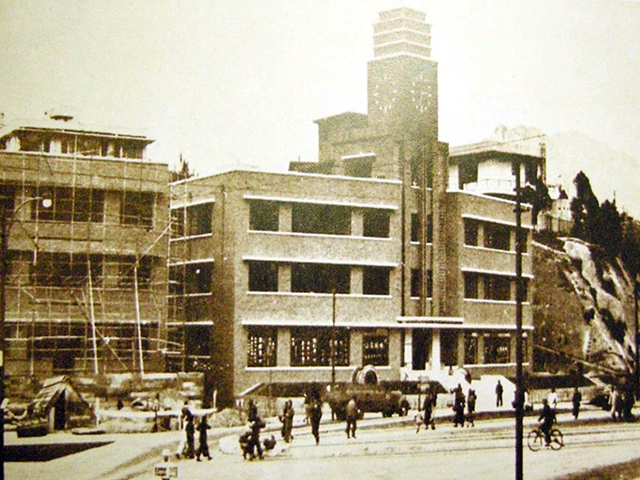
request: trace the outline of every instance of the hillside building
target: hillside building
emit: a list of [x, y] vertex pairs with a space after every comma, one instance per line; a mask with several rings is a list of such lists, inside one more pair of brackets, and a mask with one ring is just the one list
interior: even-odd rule
[[7, 237], [6, 274], [6, 337], [5, 368], [9, 376], [33, 375], [43, 377], [59, 373], [94, 373], [163, 371], [166, 346], [166, 314], [168, 234], [168, 183], [170, 179], [166, 164], [151, 162], [146, 157], [146, 148], [152, 141], [143, 135], [86, 128], [65, 112], [52, 111], [42, 120], [0, 124], [0, 211]]
[[[318, 162], [292, 162], [288, 173], [236, 171], [171, 183], [171, 213], [174, 226], [170, 246], [169, 340], [187, 342], [182, 366], [210, 359], [222, 402], [269, 383], [331, 382], [333, 370], [337, 382], [348, 381], [355, 368], [373, 364], [381, 381], [414, 381], [425, 378], [444, 379], [451, 369], [462, 369], [476, 377], [491, 373], [513, 375], [515, 364], [515, 320], [516, 298], [515, 265], [516, 232], [513, 201], [466, 189], [450, 181], [448, 144], [438, 141], [438, 65], [431, 57], [431, 31], [422, 12], [404, 8], [382, 12], [374, 28], [374, 59], [368, 63], [368, 114], [349, 112], [317, 120], [319, 139]], [[525, 211], [522, 232], [524, 282], [532, 279], [531, 216]], [[532, 318], [527, 289], [523, 316], [526, 368], [530, 367]]]

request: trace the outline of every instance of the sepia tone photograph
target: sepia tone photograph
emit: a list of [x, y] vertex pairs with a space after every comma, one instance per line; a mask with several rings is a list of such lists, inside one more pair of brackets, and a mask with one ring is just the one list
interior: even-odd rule
[[640, 345], [638, 304], [640, 285], [640, 0], [0, 0], [0, 480], [336, 479], [640, 480]]

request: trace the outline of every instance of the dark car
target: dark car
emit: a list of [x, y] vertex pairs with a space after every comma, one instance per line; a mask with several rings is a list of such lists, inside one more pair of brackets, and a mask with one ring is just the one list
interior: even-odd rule
[[326, 396], [325, 400], [329, 405], [338, 420], [343, 420], [346, 416], [346, 406], [351, 397], [355, 396], [358, 407], [360, 411], [360, 419], [367, 412], [381, 412], [384, 417], [389, 417], [395, 413], [401, 416], [406, 416], [409, 409], [409, 403], [405, 397], [398, 391], [389, 390], [377, 384], [338, 384], [333, 386], [331, 390]]

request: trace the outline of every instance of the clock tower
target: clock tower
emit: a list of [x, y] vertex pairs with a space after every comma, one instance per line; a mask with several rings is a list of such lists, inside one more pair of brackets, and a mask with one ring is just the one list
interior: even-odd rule
[[425, 22], [425, 13], [407, 8], [399, 8], [380, 13], [380, 19], [374, 26], [374, 59], [368, 63], [368, 116], [371, 124], [383, 124], [395, 132], [437, 140], [438, 136], [437, 63], [431, 59], [431, 26]]

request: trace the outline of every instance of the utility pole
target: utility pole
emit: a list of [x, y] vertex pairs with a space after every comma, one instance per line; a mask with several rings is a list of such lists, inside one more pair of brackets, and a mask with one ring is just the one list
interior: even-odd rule
[[4, 480], [4, 461], [5, 457], [4, 446], [4, 420], [5, 398], [4, 379], [5, 381], [4, 368], [5, 338], [5, 314], [6, 310], [5, 295], [5, 287], [7, 278], [8, 262], [7, 256], [8, 252], [8, 228], [6, 215], [0, 204], [1, 239], [0, 242], [0, 455], [2, 458], [0, 461], [0, 480]]
[[522, 252], [521, 187], [521, 168], [520, 159], [514, 157], [515, 175], [515, 185], [516, 203], [515, 207], [516, 223], [515, 237], [516, 241], [516, 330], [515, 332], [516, 336], [516, 384], [515, 407], [515, 431], [516, 437], [515, 450], [515, 480], [523, 480], [523, 406], [524, 396], [522, 366], [523, 361], [522, 348], [522, 314], [523, 290], [522, 267]]

